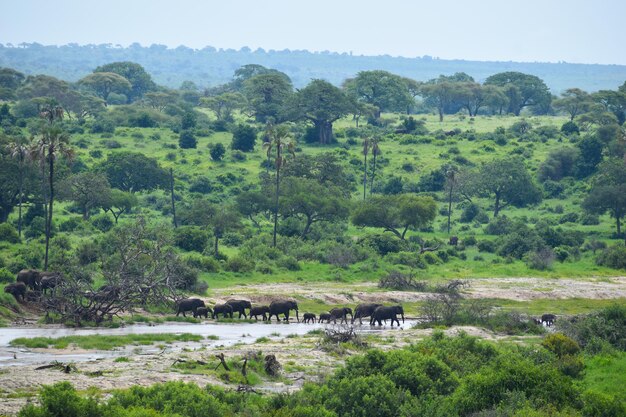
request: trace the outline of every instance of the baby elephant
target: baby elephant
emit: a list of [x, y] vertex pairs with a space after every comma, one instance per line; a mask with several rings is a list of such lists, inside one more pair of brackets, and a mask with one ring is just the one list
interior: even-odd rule
[[312, 313], [304, 313], [303, 318], [304, 316], [304, 323], [316, 323], [316, 315]]
[[233, 316], [233, 308], [231, 305], [227, 304], [219, 304], [214, 306], [213, 311], [212, 318], [217, 319], [220, 313], [221, 314], [223, 315], [223, 318], [230, 317], [232, 320]]
[[326, 323], [330, 323], [331, 318], [331, 314], [329, 313], [321, 313], [319, 316], [318, 324], [319, 323], [323, 322], [321, 321], [326, 321]]
[[212, 316], [213, 313], [213, 311], [211, 308], [205, 307], [198, 307], [193, 313], [193, 317], [195, 318], [204, 316], [204, 317], [208, 319], [209, 312]]
[[263, 321], [267, 321], [267, 315], [270, 311], [269, 306], [255, 306], [250, 309], [250, 315], [251, 319], [253, 316], [258, 322], [258, 316], [261, 316]]
[[13, 295], [17, 302], [25, 301], [25, 297], [27, 290], [27, 285], [22, 282], [16, 282], [8, 284], [4, 287], [4, 292]]

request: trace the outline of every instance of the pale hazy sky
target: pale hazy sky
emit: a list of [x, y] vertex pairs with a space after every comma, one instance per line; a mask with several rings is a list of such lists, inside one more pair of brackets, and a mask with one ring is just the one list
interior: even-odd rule
[[467, 0], [378, 0], [311, 0], [307, 1], [289, 0], [175, 0], [81, 0], [0, 0], [0, 43], [38, 42], [43, 44], [90, 43], [106, 43], [126, 45], [137, 41], [145, 46], [155, 43], [175, 47], [183, 44], [193, 48], [200, 48], [209, 45], [219, 48], [261, 47], [265, 49], [307, 49], [313, 51], [325, 50], [370, 55], [385, 54], [410, 57], [429, 55], [447, 59], [566, 62], [614, 64], [626, 64], [626, 0]]

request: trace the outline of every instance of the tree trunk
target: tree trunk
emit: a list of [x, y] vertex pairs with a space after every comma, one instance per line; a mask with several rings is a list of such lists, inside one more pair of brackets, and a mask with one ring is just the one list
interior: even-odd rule
[[307, 219], [306, 224], [301, 234], [301, 238], [303, 239], [306, 237], [310, 230], [310, 228], [313, 222], [312, 218], [309, 216], [307, 216]]
[[276, 247], [277, 227], [278, 221], [279, 201], [280, 167], [281, 162], [280, 161], [280, 142], [277, 146], [277, 154], [276, 185], [275, 205], [274, 210], [274, 217], [273, 240], [273, 247]]
[[450, 235], [451, 225], [451, 213], [452, 197], [453, 189], [452, 180], [450, 184], [449, 199], [448, 204], [447, 227], [448, 235]]
[[376, 166], [376, 153], [373, 153], [373, 163], [372, 167], [373, 169], [371, 178], [370, 183], [370, 194], [372, 194], [373, 185], [375, 176]]
[[366, 195], [367, 177], [367, 154], [364, 154], [364, 169], [363, 188], [363, 198], [364, 200], [366, 199]]
[[51, 228], [53, 213], [54, 187], [53, 188], [54, 174], [54, 160], [53, 156], [49, 151], [49, 191], [50, 189], [49, 197], [48, 218], [46, 226], [45, 256], [44, 263], [44, 271], [47, 271], [48, 266], [49, 252], [49, 243], [51, 232]]
[[22, 213], [23, 191], [23, 165], [22, 163], [20, 167], [19, 185], [19, 189], [18, 212], [18, 235], [21, 240], [22, 230]]
[[[618, 239], [621, 234], [621, 223], [620, 216], [618, 215], [616, 215], [616, 221], [617, 233]], [[626, 243], [626, 239], [625, 237], [625, 241]]]
[[439, 122], [443, 122], [444, 115], [443, 112], [443, 108], [440, 108], [438, 114], [439, 112]]
[[319, 143], [323, 145], [331, 143], [332, 139], [332, 123], [328, 121], [324, 120], [320, 120], [314, 122], [315, 127], [318, 132]]
[[498, 193], [496, 193], [496, 197], [494, 211], [494, 218], [498, 216], [500, 209], [500, 194]]
[[214, 255], [217, 260], [218, 257], [218, 243], [219, 239], [217, 235], [215, 235], [214, 244]]
[[175, 228], [177, 228], [177, 221], [175, 204], [174, 183], [173, 170], [174, 169], [170, 168], [170, 181], [171, 201], [173, 217], [173, 223]]

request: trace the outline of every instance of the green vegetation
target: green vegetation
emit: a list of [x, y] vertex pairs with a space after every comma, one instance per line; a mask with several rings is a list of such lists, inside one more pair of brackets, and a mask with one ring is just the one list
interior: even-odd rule
[[202, 336], [185, 333], [183, 334], [167, 334], [133, 334], [114, 336], [93, 335], [85, 336], [68, 336], [57, 338], [40, 337], [32, 338], [19, 338], [15, 339], [10, 342], [11, 346], [20, 346], [28, 348], [44, 348], [65, 349], [71, 344], [83, 349], [110, 350], [129, 345], [148, 345], [159, 342], [169, 343], [180, 342], [198, 342], [202, 340]]

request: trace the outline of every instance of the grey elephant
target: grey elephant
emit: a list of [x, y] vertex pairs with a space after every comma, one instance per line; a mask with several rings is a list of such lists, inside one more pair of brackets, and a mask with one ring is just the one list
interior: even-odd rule
[[344, 307], [342, 308], [334, 308], [329, 312], [334, 323], [336, 323], [337, 319], [341, 319], [339, 323], [343, 323], [343, 322], [347, 323], [347, 318], [348, 314], [353, 318], [352, 308]]
[[47, 290], [53, 290], [62, 283], [63, 279], [61, 274], [56, 272], [46, 272], [42, 274], [41, 273], [42, 277], [40, 283], [40, 287], [43, 294], [46, 294]]
[[377, 321], [379, 326], [382, 326], [382, 321], [389, 319], [391, 320], [391, 327], [395, 321], [399, 327], [400, 323], [396, 315], [400, 314], [402, 318], [402, 322], [404, 323], [404, 314], [403, 307], [399, 305], [394, 306], [381, 306], [376, 308], [373, 313], [370, 321], [370, 325], [374, 325]]
[[38, 290], [39, 288], [42, 276], [40, 271], [31, 269], [18, 271], [16, 279], [17, 282], [22, 282], [28, 287], [33, 290]]
[[218, 304], [213, 307], [213, 311], [212, 318], [216, 319], [217, 317], [218, 319], [219, 314], [222, 314], [224, 318], [230, 317], [232, 320], [233, 316], [233, 308], [231, 305], [227, 304]]
[[303, 316], [303, 322], [306, 323], [310, 323], [308, 322], [315, 323], [316, 323], [316, 315], [312, 313], [304, 313]]
[[376, 308], [382, 306], [382, 304], [376, 303], [363, 303], [365, 304], [360, 304], [356, 306], [352, 320], [352, 325], [358, 317], [359, 323], [362, 324], [362, 317], [371, 317]]
[[193, 312], [193, 317], [195, 318], [203, 316], [208, 319], [209, 314], [213, 315], [213, 311], [211, 308], [205, 307], [199, 307], [194, 311]]
[[16, 282], [8, 284], [4, 287], [4, 292], [13, 295], [17, 302], [22, 302], [25, 300], [25, 296], [27, 291], [27, 286], [22, 282]]
[[239, 317], [240, 319], [243, 315], [246, 319], [247, 317], [245, 309], [251, 309], [251, 305], [250, 301], [244, 300], [228, 300], [225, 304], [231, 305], [233, 309], [233, 313], [237, 312], [239, 313]]
[[263, 321], [267, 321], [267, 314], [269, 314], [270, 310], [269, 306], [256, 306], [250, 308], [250, 318], [254, 317], [256, 321], [257, 319], [258, 321], [258, 316], [261, 316]]
[[298, 306], [295, 301], [285, 300], [277, 300], [279, 301], [274, 301], [269, 305], [270, 309], [269, 316], [268, 320], [271, 321], [272, 316], [276, 316], [277, 320], [280, 321], [279, 314], [284, 314], [285, 318], [284, 320], [288, 322], [289, 320], [289, 314], [290, 310], [295, 310], [297, 320], [299, 323]]
[[556, 315], [552, 314], [543, 314], [541, 318], [541, 323], [544, 324], [544, 322], [546, 326], [551, 327], [554, 323], [556, 319]]
[[321, 321], [326, 321], [326, 323], [330, 323], [331, 317], [330, 313], [321, 313], [319, 316], [318, 324], [319, 323], [323, 322]]
[[206, 307], [206, 306], [203, 300], [196, 298], [185, 299], [179, 300], [176, 304], [176, 311], [177, 309], [176, 316], [179, 316], [180, 313], [182, 313], [184, 318], [186, 317], [185, 312], [190, 311], [195, 312], [197, 308], [202, 307]]

